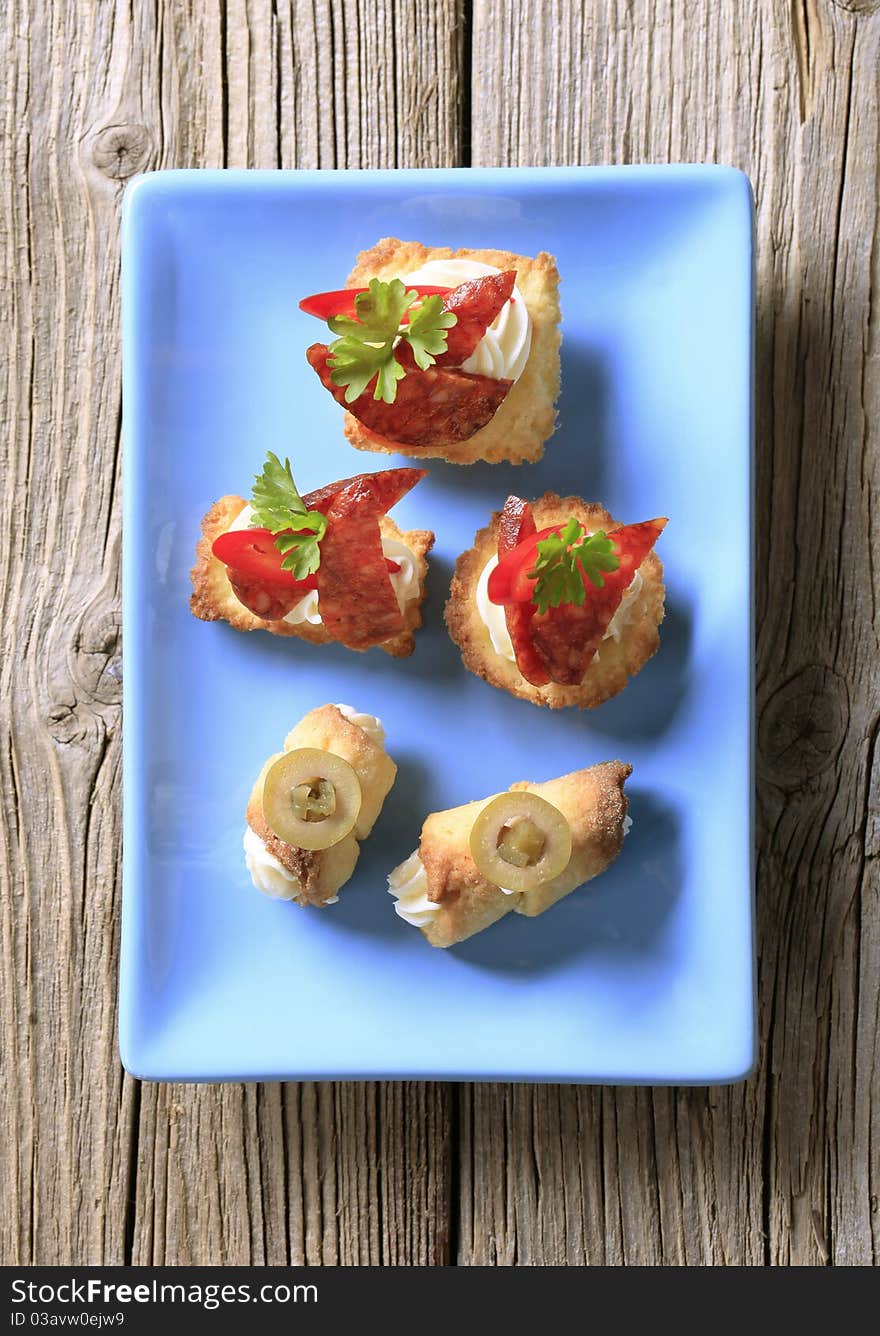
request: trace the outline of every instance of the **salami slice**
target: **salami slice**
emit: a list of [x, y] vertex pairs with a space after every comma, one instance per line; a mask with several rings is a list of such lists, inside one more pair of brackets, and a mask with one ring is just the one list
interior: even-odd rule
[[497, 548], [499, 559], [513, 551], [520, 543], [533, 536], [537, 531], [535, 520], [530, 503], [514, 495], [510, 495], [506, 501], [499, 520]]
[[330, 507], [343, 492], [353, 492], [356, 487], [361, 504], [369, 505], [372, 514], [385, 514], [427, 475], [427, 470], [403, 467], [361, 474], [329, 484], [304, 495], [302, 499], [307, 508], [327, 514]]
[[[514, 651], [517, 667], [525, 680], [536, 686], [546, 685], [550, 680], [548, 673], [532, 642], [531, 635], [531, 621], [536, 610], [533, 603], [508, 604], [505, 608], [506, 623]], [[500, 518], [497, 549], [499, 558], [514, 550], [520, 543], [533, 536], [537, 530], [531, 506], [528, 502], [512, 494], [506, 502]]]
[[666, 519], [657, 519], [633, 525], [623, 526], [609, 533], [621, 564], [616, 571], [605, 573], [603, 587], [598, 589], [586, 580], [586, 599], [582, 605], [567, 603], [533, 616], [530, 626], [531, 641], [551, 680], [564, 685], [576, 685], [581, 682], [636, 572], [666, 525]]
[[456, 314], [458, 323], [448, 331], [447, 351], [437, 357], [437, 365], [458, 366], [474, 352], [481, 339], [512, 295], [516, 277], [515, 269], [503, 273], [482, 276], [459, 285], [443, 301], [444, 308]]
[[288, 587], [262, 579], [228, 567], [227, 573], [230, 584], [235, 595], [239, 602], [257, 616], [268, 621], [282, 620], [303, 597], [305, 590], [301, 587]]
[[[377, 493], [369, 484], [370, 475], [361, 475], [339, 493], [327, 509], [328, 526], [321, 543], [321, 558], [317, 573], [319, 605], [324, 626], [331, 637], [351, 649], [362, 650], [384, 642], [405, 630], [406, 626], [389, 575], [382, 547]], [[417, 470], [389, 470], [390, 473], [421, 473]]]
[[416, 447], [454, 444], [467, 440], [490, 421], [511, 388], [512, 381], [481, 376], [443, 367], [411, 371], [397, 384], [397, 397], [392, 405], [374, 400], [371, 386], [350, 404], [346, 404], [344, 388], [333, 384], [328, 362], [329, 351], [326, 345], [314, 344], [307, 351], [308, 361], [337, 402], [347, 409], [370, 431], [390, 441]]
[[[447, 331], [447, 350], [436, 357], [435, 366], [458, 367], [471, 356], [483, 336], [511, 297], [516, 279], [516, 272], [512, 270], [503, 273], [481, 276], [461, 284], [443, 299], [443, 308], [456, 314], [457, 323]], [[398, 359], [408, 370], [416, 367], [411, 348], [402, 341], [395, 353]]]

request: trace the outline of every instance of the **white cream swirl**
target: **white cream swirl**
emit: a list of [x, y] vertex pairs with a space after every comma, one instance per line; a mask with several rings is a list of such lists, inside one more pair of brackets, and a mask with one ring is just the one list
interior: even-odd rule
[[[400, 565], [400, 571], [390, 573], [390, 578], [400, 609], [404, 612], [407, 602], [418, 596], [419, 583], [416, 559], [411, 549], [397, 539], [382, 537], [383, 554]], [[318, 626], [322, 624], [317, 590], [309, 590], [282, 619], [292, 625], [308, 624]], [[253, 507], [247, 504], [229, 527], [228, 533], [252, 527]]]
[[[526, 303], [518, 287], [514, 286], [512, 297], [504, 306], [471, 355], [461, 366], [461, 370], [497, 379], [518, 380], [525, 368], [530, 353], [532, 324]], [[420, 268], [403, 277], [406, 284], [456, 287], [470, 279], [503, 272], [497, 268], [470, 259], [451, 258], [430, 260]]]
[[[298, 900], [302, 887], [299, 878], [284, 867], [278, 859], [270, 853], [265, 843], [250, 826], [246, 826], [243, 842], [246, 865], [254, 887], [269, 898], [292, 901]], [[339, 900], [337, 896], [323, 902], [325, 907], [336, 904]]]
[[[297, 900], [301, 889], [301, 883], [297, 876], [289, 871], [268, 849], [265, 843], [248, 824], [243, 841], [246, 865], [255, 888], [271, 898], [287, 900]], [[375, 742], [384, 749], [386, 737], [381, 721], [378, 717], [359, 712], [354, 707], [339, 703], [336, 707], [350, 722], [359, 727]], [[338, 896], [324, 902], [327, 906], [337, 903]]]
[[427, 876], [417, 849], [390, 873], [387, 878], [389, 893], [396, 899], [395, 908], [396, 913], [409, 924], [420, 928], [426, 925], [439, 910], [439, 905], [428, 899]]
[[[504, 607], [491, 602], [488, 595], [488, 583], [492, 572], [498, 564], [499, 557], [495, 554], [485, 565], [478, 581], [475, 597], [478, 613], [489, 634], [493, 648], [497, 654], [511, 662], [515, 662], [515, 654], [507, 626]], [[612, 639], [619, 643], [623, 629], [632, 620], [634, 603], [641, 591], [643, 582], [641, 572], [637, 570], [630, 584], [624, 593], [620, 604], [602, 639]]]
[[355, 711], [354, 707], [337, 702], [336, 708], [353, 724], [360, 728], [378, 745], [384, 749], [386, 738], [384, 727], [378, 717]]
[[285, 900], [296, 900], [302, 888], [299, 878], [284, 867], [278, 859], [270, 853], [265, 843], [248, 825], [245, 830], [243, 842], [246, 865], [255, 888], [271, 898]]

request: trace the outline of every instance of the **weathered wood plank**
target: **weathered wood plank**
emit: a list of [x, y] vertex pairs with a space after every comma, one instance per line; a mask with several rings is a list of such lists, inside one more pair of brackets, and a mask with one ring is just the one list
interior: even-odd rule
[[373, 1261], [422, 1263], [446, 1260], [449, 1232], [449, 1092], [441, 1086], [142, 1087], [122, 1075], [115, 1047], [115, 980], [119, 899], [119, 508], [118, 208], [123, 182], [140, 169], [187, 166], [336, 166], [447, 165], [459, 160], [462, 29], [459, 0], [389, 4], [254, 0], [219, 5], [29, 4], [14, 0], [4, 17], [3, 261], [4, 427], [0, 468], [4, 480], [0, 548], [4, 649], [0, 670], [2, 859], [0, 870], [0, 1182], [6, 1207], [0, 1220], [0, 1260], [8, 1263]]
[[[0, 1223], [2, 1262], [445, 1261], [450, 1243], [449, 1088], [434, 1086], [143, 1087], [120, 1076], [114, 1045], [119, 826], [117, 210], [121, 185], [135, 171], [154, 166], [437, 165], [457, 162], [462, 140], [462, 3], [170, 5], [28, 6], [16, 0], [3, 24], [4, 361], [0, 573], [4, 651], [0, 665], [2, 852], [0, 867], [0, 1179], [8, 1207]], [[638, 11], [620, 3], [533, 5], [478, 2], [473, 16], [473, 157], [475, 162], [729, 160], [749, 171], [757, 190], [760, 269], [759, 372], [760, 884], [764, 1058], [760, 1075], [743, 1090], [652, 1092], [477, 1087], [460, 1090], [460, 1262], [877, 1261], [878, 1035], [880, 780], [878, 757], [876, 542], [878, 353], [876, 208], [878, 7], [876, 0], [701, 6], [657, 0]]]
[[877, 70], [880, 66], [880, 6], [873, 0], [697, 5], [676, 1], [528, 4], [475, 0], [473, 21], [472, 138], [474, 163], [529, 164], [702, 160], [732, 163], [749, 173], [756, 190], [759, 291], [757, 435], [760, 977], [762, 1053], [760, 1072], [745, 1088], [648, 1092], [479, 1088], [461, 1093], [463, 1219], [460, 1262], [601, 1262], [852, 1263], [877, 1261], [878, 1029], [880, 910], [878, 903], [878, 555], [876, 519], [880, 454], [878, 343]]

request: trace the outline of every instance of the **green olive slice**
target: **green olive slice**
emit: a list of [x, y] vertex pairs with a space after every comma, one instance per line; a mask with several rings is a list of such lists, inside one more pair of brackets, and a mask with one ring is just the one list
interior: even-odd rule
[[475, 821], [470, 837], [470, 850], [479, 872], [490, 882], [509, 891], [522, 892], [533, 890], [559, 875], [570, 862], [572, 847], [572, 838], [569, 823], [560, 811], [538, 795], [527, 791], [514, 791], [499, 795], [485, 807]]
[[347, 761], [333, 753], [313, 748], [300, 748], [284, 753], [271, 767], [265, 776], [262, 800], [263, 814], [267, 823], [276, 836], [291, 846], [307, 850], [325, 850], [338, 843], [354, 829], [362, 802], [361, 787], [356, 773]]

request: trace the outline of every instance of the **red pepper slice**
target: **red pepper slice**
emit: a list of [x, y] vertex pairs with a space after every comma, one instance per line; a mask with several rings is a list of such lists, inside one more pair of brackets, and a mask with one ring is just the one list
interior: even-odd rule
[[[536, 610], [532, 603], [521, 602], [505, 606], [505, 617], [518, 669], [525, 680], [536, 686], [546, 685], [550, 680], [547, 670], [532, 644], [530, 629], [532, 619]], [[501, 560], [537, 533], [531, 504], [512, 494], [507, 500], [500, 519], [498, 538], [498, 555]]]
[[318, 587], [314, 575], [298, 581], [291, 571], [282, 568], [283, 556], [275, 544], [276, 535], [266, 528], [249, 528], [227, 532], [215, 538], [212, 548], [213, 555], [232, 569], [251, 579], [293, 590], [305, 591]]
[[[355, 287], [319, 293], [306, 297], [299, 302], [299, 307], [302, 311], [325, 321], [336, 316], [346, 316], [357, 319], [355, 301], [356, 296], [369, 290], [367, 287]], [[453, 290], [446, 286], [418, 285], [414, 286], [408, 285], [407, 291], [415, 290], [421, 297], [447, 294]], [[408, 322], [408, 312], [403, 317], [404, 324]]]
[[531, 602], [535, 580], [528, 578], [527, 572], [534, 569], [538, 542], [561, 531], [564, 525], [553, 525], [525, 537], [513, 550], [507, 550], [503, 556], [499, 534], [499, 563], [490, 576], [487, 591], [490, 602], [500, 605]]
[[[239, 577], [239, 584], [260, 584], [273, 587], [276, 592], [282, 588], [295, 594], [294, 602], [304, 593], [318, 588], [317, 575], [314, 573], [298, 581], [291, 571], [282, 568], [283, 556], [275, 544], [276, 535], [266, 528], [251, 528], [229, 532], [219, 535], [212, 545], [212, 554], [229, 567], [230, 571]], [[390, 575], [401, 570], [400, 563], [386, 557], [385, 562]]]

